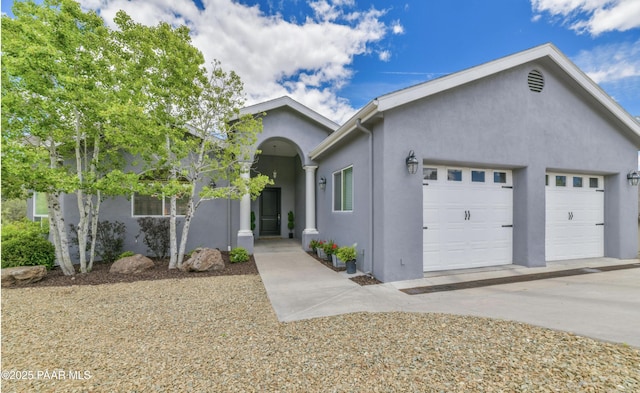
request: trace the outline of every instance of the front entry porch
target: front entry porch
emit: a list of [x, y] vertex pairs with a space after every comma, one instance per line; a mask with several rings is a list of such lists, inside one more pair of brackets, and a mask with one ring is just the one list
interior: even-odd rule
[[[258, 148], [263, 152], [251, 163], [245, 163], [242, 175], [246, 177], [258, 174], [266, 175], [272, 180], [273, 184], [267, 186], [256, 200], [251, 201], [247, 194], [240, 202], [240, 229], [238, 232], [237, 245], [248, 250], [250, 254], [254, 254], [254, 241], [263, 238], [276, 238], [286, 239], [292, 236], [304, 250], [312, 238], [317, 238], [316, 218], [315, 177], [317, 166], [303, 164], [302, 153], [298, 146], [291, 141], [280, 138], [271, 138], [263, 142]], [[289, 229], [289, 219], [292, 215], [293, 229]]]

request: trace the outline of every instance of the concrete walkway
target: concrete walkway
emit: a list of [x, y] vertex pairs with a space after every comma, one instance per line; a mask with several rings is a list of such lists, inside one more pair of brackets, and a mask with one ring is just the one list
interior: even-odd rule
[[548, 328], [566, 331], [606, 341], [622, 343], [640, 347], [640, 269], [631, 269], [478, 288], [418, 295], [403, 294], [399, 289], [499, 277], [587, 267], [591, 268], [639, 262], [635, 260], [622, 260], [603, 258], [550, 263], [546, 268], [524, 268], [511, 265], [506, 267], [429, 273], [423, 279], [387, 283], [370, 286], [361, 286], [348, 279], [346, 272], [334, 272], [307, 255], [296, 240], [260, 240], [255, 244], [255, 260], [273, 308], [280, 321], [291, 321], [363, 311], [372, 312], [404, 311], [409, 312], [434, 312], [487, 317], [519, 321]]

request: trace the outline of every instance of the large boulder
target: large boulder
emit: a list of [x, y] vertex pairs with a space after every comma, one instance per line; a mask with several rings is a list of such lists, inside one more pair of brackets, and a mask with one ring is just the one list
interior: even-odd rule
[[180, 269], [184, 271], [190, 271], [201, 272], [211, 270], [222, 270], [225, 266], [220, 251], [216, 249], [204, 248], [198, 248], [191, 253], [191, 257], [183, 263]]
[[136, 254], [136, 255], [128, 257], [122, 258], [113, 263], [108, 273], [129, 274], [136, 274], [150, 269], [155, 267], [154, 262], [150, 259], [140, 254]]
[[39, 281], [46, 276], [46, 267], [41, 265], [36, 266], [24, 266], [1, 269], [1, 286], [4, 287], [27, 284]]

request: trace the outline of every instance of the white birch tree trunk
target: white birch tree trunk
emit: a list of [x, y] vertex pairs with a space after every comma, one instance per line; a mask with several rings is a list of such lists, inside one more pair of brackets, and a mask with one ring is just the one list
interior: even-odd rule
[[84, 176], [82, 158], [81, 142], [83, 138], [80, 132], [80, 121], [78, 111], [74, 109], [75, 119], [75, 134], [76, 132], [75, 142], [76, 174], [78, 178], [79, 186], [76, 192], [77, 206], [78, 204], [79, 219], [77, 229], [78, 247], [80, 267], [80, 270], [83, 274], [87, 272], [86, 250], [88, 230], [88, 217], [89, 213], [85, 199], [85, 195], [82, 188], [84, 184]]
[[49, 210], [49, 216], [50, 220], [53, 224], [49, 227], [54, 230], [53, 236], [55, 243], [56, 252], [59, 258], [58, 262], [62, 270], [65, 275], [75, 275], [75, 269], [70, 258], [68, 237], [67, 234], [59, 200], [60, 195], [57, 191], [56, 193], [47, 193], [47, 198]]
[[175, 269], [177, 266], [177, 242], [176, 213], [177, 211], [176, 206], [177, 198], [174, 194], [170, 199], [170, 256], [169, 269]]
[[99, 218], [99, 213], [101, 202], [101, 194], [98, 189], [96, 198], [95, 203], [92, 203], [91, 216], [91, 234], [90, 257], [87, 268], [87, 271], [92, 271], [93, 266], [95, 258], [95, 251], [97, 239], [98, 222]]
[[195, 195], [195, 182], [191, 184], [191, 188], [189, 202], [183, 226], [178, 254], [177, 264], [178, 268], [181, 268], [184, 258], [191, 220], [192, 220], [195, 209], [194, 199]]

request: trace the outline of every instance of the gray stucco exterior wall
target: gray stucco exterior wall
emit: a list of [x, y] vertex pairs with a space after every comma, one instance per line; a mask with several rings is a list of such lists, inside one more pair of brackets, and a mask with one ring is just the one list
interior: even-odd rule
[[[381, 255], [385, 266], [378, 278], [389, 281], [422, 277], [422, 180], [420, 174], [408, 176], [403, 160], [412, 149], [424, 163], [514, 169], [514, 195], [513, 262], [526, 266], [543, 266], [545, 262], [545, 174], [548, 170], [605, 175], [605, 257], [630, 258], [637, 254], [636, 216], [637, 192], [626, 183], [626, 173], [637, 166], [637, 147], [620, 132], [618, 124], [587, 98], [576, 93], [576, 89], [552, 65], [539, 63], [521, 66], [475, 82], [384, 112], [383, 125], [376, 125], [376, 214], [382, 215], [375, 230], [376, 256]], [[545, 77], [545, 89], [539, 93], [531, 92], [527, 85], [527, 73], [533, 69], [541, 71]]]

